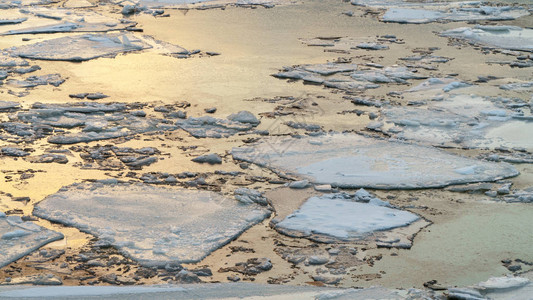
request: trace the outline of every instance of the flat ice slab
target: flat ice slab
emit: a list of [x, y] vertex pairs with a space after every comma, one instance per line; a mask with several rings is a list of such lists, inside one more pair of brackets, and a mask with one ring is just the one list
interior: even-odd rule
[[416, 214], [384, 206], [385, 202], [371, 202], [365, 203], [357, 202], [353, 199], [345, 197], [344, 194], [326, 194], [319, 197], [317, 196], [309, 198], [300, 208], [275, 225], [276, 229], [282, 232], [291, 235], [299, 235], [307, 237], [314, 235], [323, 235], [343, 241], [358, 240], [363, 238], [377, 231], [384, 231], [399, 227], [404, 227], [420, 219]]
[[57, 38], [15, 48], [11, 52], [15, 55], [24, 58], [44, 60], [69, 61], [85, 61], [105, 56], [114, 56], [120, 53], [143, 50], [152, 47], [131, 34], [83, 34], [85, 35], [72, 36]]
[[490, 20], [494, 21], [509, 20], [513, 20], [520, 17], [530, 15], [527, 9], [520, 7], [509, 7], [511, 6], [497, 7], [473, 5], [460, 8], [452, 8], [444, 10], [426, 9], [428, 7], [420, 8], [405, 8], [401, 7], [397, 8], [389, 8], [381, 18], [381, 21], [386, 22], [420, 24], [441, 21], [467, 21]]
[[100, 239], [99, 244], [115, 246], [124, 254], [144, 265], [164, 265], [170, 262], [187, 263], [200, 261], [209, 254], [237, 237], [247, 229], [270, 215], [270, 211], [256, 204], [244, 204], [216, 193], [204, 191], [180, 189], [171, 189], [142, 185], [94, 183], [96, 184], [78, 184], [62, 188], [59, 192], [48, 197], [35, 206], [34, 215], [42, 218], [74, 227], [96, 236]]
[[0, 11], [0, 19], [2, 19], [3, 12], [27, 21], [14, 29], [6, 31], [0, 33], [0, 35], [35, 34], [59, 33], [62, 32], [103, 32], [124, 30], [129, 27], [135, 26], [136, 22], [122, 21], [111, 17], [105, 16], [93, 11], [60, 8], [32, 6], [21, 10], [15, 9]]
[[85, 299], [89, 297], [92, 299], [193, 299], [220, 299], [224, 298], [255, 299], [259, 298], [264, 299], [332, 299], [330, 298], [316, 298], [325, 293], [345, 290], [332, 288], [305, 286], [271, 285], [263, 284], [241, 283], [212, 283], [210, 284], [165, 285], [137, 286], [122, 287], [118, 286], [68, 286], [46, 287], [30, 287], [26, 286], [10, 287], [5, 287], [0, 293], [0, 298], [5, 299], [36, 298], [34, 299]]
[[232, 149], [232, 154], [235, 159], [252, 162], [279, 172], [306, 178], [317, 184], [330, 184], [337, 187], [347, 188], [406, 189], [429, 188], [443, 187], [448, 185], [497, 180], [518, 175], [518, 171], [511, 165], [504, 163], [491, 163], [450, 154], [435, 148], [390, 141], [368, 138], [356, 135], [342, 134], [330, 134], [316, 137], [269, 137], [251, 146]]
[[[386, 106], [381, 110], [382, 116], [379, 120], [395, 126], [391, 128], [376, 129], [385, 131], [399, 139], [410, 140], [442, 146], [477, 148], [488, 148], [492, 149], [501, 147], [533, 149], [533, 124], [529, 120], [529, 103], [519, 98], [487, 97], [474, 95], [477, 91], [481, 94], [486, 87], [471, 85], [448, 78], [432, 78], [405, 92], [404, 97], [411, 99], [434, 99], [420, 106]], [[468, 93], [461, 91], [465, 86], [469, 88]]]
[[43, 246], [49, 243], [63, 238], [63, 234], [46, 229], [31, 222], [24, 222], [19, 216], [7, 216], [7, 218], [3, 212], [0, 212], [0, 268], [5, 266], [29, 254]]
[[280, 79], [303, 80], [304, 83], [319, 84], [326, 87], [344, 90], [363, 90], [377, 88], [382, 84], [404, 84], [413, 79], [426, 79], [428, 76], [420, 75], [405, 67], [370, 68], [366, 70], [358, 71], [356, 64], [332, 63], [319, 64], [303, 65], [292, 67], [288, 67], [278, 73], [271, 75]]
[[38, 287], [19, 286], [15, 287], [6, 287], [0, 294], [1, 299], [19, 299], [23, 298], [56, 299], [140, 299], [228, 299], [232, 298], [247, 299], [316, 299], [320, 300], [333, 299], [409, 299], [430, 298], [431, 293], [415, 289], [403, 290], [388, 289], [381, 287], [374, 287], [362, 289], [348, 289], [321, 287], [305, 286], [274, 285], [246, 283], [223, 283], [151, 286], [131, 286], [127, 287], [111, 286], [72, 286]]
[[533, 50], [533, 29], [530, 29], [513, 26], [485, 26], [479, 25], [474, 27], [463, 27], [447, 30], [440, 33], [441, 36], [461, 39], [492, 47], [513, 50], [527, 51], [532, 52]]

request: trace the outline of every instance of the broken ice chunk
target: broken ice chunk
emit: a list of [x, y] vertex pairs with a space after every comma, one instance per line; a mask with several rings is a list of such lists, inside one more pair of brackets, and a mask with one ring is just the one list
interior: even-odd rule
[[222, 158], [218, 155], [214, 153], [210, 153], [210, 154], [203, 155], [193, 158], [192, 161], [200, 163], [207, 163], [212, 165], [215, 164], [221, 164], [222, 162]]
[[23, 222], [19, 216], [10, 216], [6, 217], [3, 213], [4, 217], [0, 218], [0, 267], [3, 267], [16, 260], [40, 248], [40, 247], [49, 243], [63, 238], [63, 234], [46, 229], [31, 222]]
[[260, 123], [260, 122], [251, 112], [247, 111], [240, 111], [240, 112], [232, 114], [227, 117], [228, 120], [235, 121], [243, 123], [248, 123], [256, 125]]
[[12, 79], [8, 79], [6, 83], [11, 86], [19, 88], [30, 88], [35, 87], [41, 85], [47, 85], [49, 84], [57, 87], [66, 81], [58, 74], [47, 74], [49, 75], [35, 76], [31, 76], [25, 79], [21, 80]]

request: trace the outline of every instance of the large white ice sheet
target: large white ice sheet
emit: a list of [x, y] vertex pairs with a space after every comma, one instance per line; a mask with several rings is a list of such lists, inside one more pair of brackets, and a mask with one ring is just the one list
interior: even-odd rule
[[121, 252], [144, 265], [164, 265], [170, 262], [198, 262], [213, 251], [231, 241], [247, 229], [267, 217], [270, 213], [267, 209], [256, 204], [244, 204], [216, 193], [204, 191], [180, 189], [171, 189], [142, 185], [118, 184], [82, 184], [66, 187], [42, 201], [35, 207], [34, 214], [40, 217], [74, 227], [97, 236], [100, 244], [108, 244], [119, 248]]

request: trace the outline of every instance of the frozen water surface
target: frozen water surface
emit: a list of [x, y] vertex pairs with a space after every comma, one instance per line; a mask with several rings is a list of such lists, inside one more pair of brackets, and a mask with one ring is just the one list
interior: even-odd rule
[[3, 267], [40, 248], [40, 247], [49, 243], [63, 238], [63, 234], [46, 229], [31, 222], [25, 222], [18, 216], [7, 216], [2, 212], [0, 212], [0, 267]]
[[164, 265], [170, 262], [198, 262], [210, 253], [234, 239], [247, 229], [270, 215], [270, 211], [257, 204], [244, 204], [234, 199], [229, 199], [219, 194], [205, 191], [178, 189], [171, 189], [142, 185], [118, 184], [81, 184], [69, 186], [46, 198], [35, 207], [34, 214], [42, 218], [74, 227], [98, 237], [102, 245], [113, 245], [126, 255], [144, 265]]
[[248, 161], [282, 172], [307, 178], [318, 184], [330, 184], [337, 187], [350, 188], [366, 187], [381, 189], [408, 189], [442, 187], [453, 184], [457, 184], [495, 180], [518, 175], [517, 170], [511, 165], [504, 163], [496, 164], [450, 154], [435, 148], [369, 138], [356, 135], [340, 134], [323, 135], [325, 136], [296, 138], [272, 137], [266, 138], [261, 142], [249, 147], [233, 148], [232, 154], [235, 159]]

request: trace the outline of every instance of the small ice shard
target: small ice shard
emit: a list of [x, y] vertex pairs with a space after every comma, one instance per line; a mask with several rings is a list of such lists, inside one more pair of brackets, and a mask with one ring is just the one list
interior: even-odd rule
[[305, 188], [309, 186], [309, 181], [307, 180], [301, 180], [299, 181], [294, 181], [289, 183], [288, 185], [290, 188], [297, 189], [301, 189]]
[[52, 85], [57, 87], [66, 81], [62, 78], [60, 74], [49, 74], [47, 75], [35, 76], [31, 76], [25, 79], [18, 80], [14, 79], [8, 79], [5, 84], [18, 88], [32, 88], [41, 85]]
[[406, 226], [420, 219], [417, 215], [409, 212], [373, 204], [374, 203], [361, 203], [350, 200], [339, 194], [329, 194], [318, 197], [316, 196], [310, 198], [297, 210], [275, 225], [275, 228], [285, 234], [306, 237], [310, 237], [314, 235], [321, 235], [341, 241], [353, 241], [363, 239], [376, 232], [386, 231], [394, 228]]
[[2, 213], [5, 217], [0, 217], [0, 267], [3, 267], [16, 260], [40, 248], [40, 247], [49, 243], [63, 238], [63, 234], [46, 229], [31, 222], [25, 222], [18, 216], [6, 216]]
[[130, 4], [126, 4], [125, 6], [124, 4], [122, 11], [120, 12], [124, 15], [130, 15], [136, 12], [136, 8], [135, 6]]
[[474, 289], [466, 288], [449, 288], [448, 291], [448, 297], [452, 299], [457, 299], [476, 300], [483, 300], [487, 299], [478, 291]]
[[529, 81], [531, 82], [519, 82], [504, 84], [499, 86], [499, 88], [503, 90], [520, 91], [533, 91], [533, 81]]
[[8, 19], [0, 19], [0, 25], [7, 25], [18, 24], [23, 22], [27, 20], [27, 18], [23, 17], [25, 18]]
[[102, 140], [111, 139], [115, 138], [122, 137], [132, 134], [132, 132], [124, 131], [116, 131], [114, 132], [86, 132], [74, 133], [62, 135], [52, 136], [48, 138], [48, 143], [59, 144], [72, 144], [84, 142], [86, 143], [88, 142]]
[[193, 158], [192, 161], [200, 163], [207, 163], [212, 165], [215, 164], [220, 164], [222, 163], [222, 159], [218, 154], [214, 153], [210, 153], [210, 154], [203, 155]]
[[[53, 39], [22, 46], [10, 50], [14, 55], [25, 58], [44, 60], [73, 61], [85, 61], [101, 57], [107, 57], [114, 56], [120, 53], [135, 51], [151, 48], [151, 46], [129, 34], [83, 34], [85, 35], [70, 36]], [[125, 44], [118, 37], [127, 38], [129, 44]]]
[[209, 116], [202, 116], [204, 117], [192, 118], [177, 121], [175, 125], [188, 132], [194, 137], [203, 138], [207, 137], [216, 138], [228, 137], [235, 134], [248, 131], [254, 128], [257, 124], [246, 123], [224, 119], [219, 119]]
[[386, 50], [390, 48], [388, 46], [376, 43], [361, 43], [356, 46], [356, 47], [361, 49], [372, 50]]
[[268, 205], [268, 199], [264, 197], [260, 191], [252, 189], [244, 188], [240, 188], [236, 190], [235, 189], [234, 194], [236, 199], [241, 202], [246, 204], [255, 203], [265, 206]]
[[23, 157], [29, 155], [30, 153], [18, 148], [12, 147], [4, 147], [0, 149], [0, 152], [2, 155], [16, 157]]
[[[231, 153], [235, 159], [251, 162], [267, 167], [276, 171], [302, 177], [316, 184], [330, 184], [335, 187], [350, 188], [357, 188], [364, 187], [382, 189], [409, 189], [439, 187], [444, 187], [453, 184], [462, 184], [487, 181], [494, 181], [499, 179], [518, 175], [518, 171], [513, 166], [503, 163], [498, 164], [481, 161], [447, 153], [436, 148], [420, 146], [397, 142], [366, 138], [358, 135], [340, 134], [330, 134], [316, 137], [289, 138], [269, 137], [247, 147], [233, 148]], [[455, 171], [464, 167], [476, 165], [475, 174], [461, 174]]]
[[228, 120], [235, 121], [243, 123], [248, 123], [256, 125], [258, 125], [260, 122], [251, 112], [247, 111], [240, 111], [240, 112], [232, 114], [227, 117]]
[[237, 237], [245, 230], [267, 217], [271, 213], [268, 209], [255, 203], [247, 204], [228, 198], [216, 193], [196, 190], [172, 189], [146, 185], [93, 183], [95, 184], [78, 184], [62, 188], [59, 192], [48, 197], [34, 207], [34, 215], [49, 220], [78, 228], [99, 238], [99, 245], [114, 245], [125, 255], [147, 266], [159, 265], [163, 266], [169, 263], [187, 263], [198, 262], [210, 253], [226, 244]]
[[524, 28], [512, 26], [477, 26], [473, 28], [469, 27], [463, 27], [444, 31], [440, 33], [441, 36], [461, 39], [488, 46], [497, 48], [530, 52], [533, 51], [533, 29]]
[[325, 64], [306, 65], [302, 66], [303, 70], [310, 72], [315, 73], [326, 76], [332, 75], [337, 73], [341, 73], [355, 71], [359, 67], [355, 64], [343, 64], [331, 63], [327, 63]]

